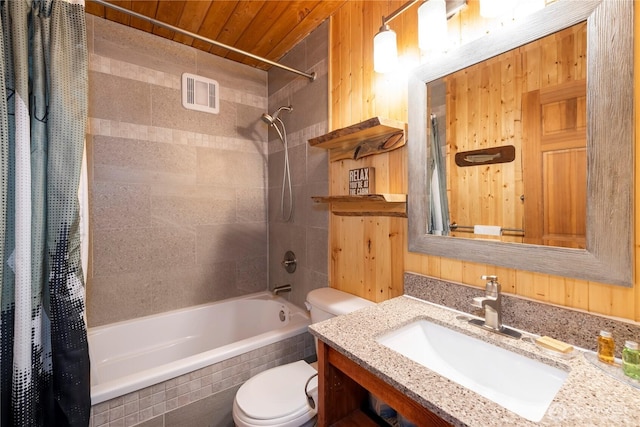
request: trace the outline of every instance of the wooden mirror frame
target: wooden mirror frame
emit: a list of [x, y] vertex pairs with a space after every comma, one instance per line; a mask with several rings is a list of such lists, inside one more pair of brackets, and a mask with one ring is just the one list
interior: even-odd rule
[[[580, 1], [560, 0], [525, 18], [517, 25], [508, 27], [457, 48], [439, 59], [421, 66], [409, 78], [409, 104], [408, 141], [409, 183], [408, 207], [409, 229], [408, 239], [409, 251], [511, 268], [624, 286], [633, 286], [633, 221], [634, 157], [633, 0], [586, 0]], [[427, 83], [585, 20], [587, 24], [587, 220], [586, 249], [578, 249], [449, 237], [427, 234], [428, 192], [428, 179], [426, 171], [428, 116]]]

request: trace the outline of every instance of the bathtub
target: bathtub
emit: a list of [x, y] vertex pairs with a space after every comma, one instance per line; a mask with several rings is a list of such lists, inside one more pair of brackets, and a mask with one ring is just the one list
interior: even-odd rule
[[91, 398], [94, 405], [179, 376], [305, 332], [310, 322], [308, 313], [280, 297], [274, 297], [268, 291], [245, 296], [97, 327], [88, 329], [89, 350], [91, 361]]

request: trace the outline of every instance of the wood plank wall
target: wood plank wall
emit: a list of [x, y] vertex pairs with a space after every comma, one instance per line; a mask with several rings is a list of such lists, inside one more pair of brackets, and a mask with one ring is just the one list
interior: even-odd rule
[[[479, 287], [485, 286], [480, 276], [484, 274], [497, 274], [505, 292], [549, 303], [631, 320], [640, 321], [640, 284], [628, 288], [450, 259], [407, 252], [406, 239], [407, 219], [379, 217], [340, 217], [332, 215], [330, 225], [330, 286], [379, 302], [402, 294], [402, 277], [405, 270]], [[391, 76], [374, 73], [372, 62], [372, 41], [381, 24], [381, 17], [391, 13], [405, 2], [404, 1], [349, 1], [332, 17], [330, 41], [330, 116], [332, 129], [344, 127], [375, 116], [380, 116], [403, 121], [407, 120], [407, 89], [406, 79], [401, 72]], [[329, 166], [331, 195], [347, 194], [348, 170], [356, 167], [375, 166], [377, 192], [407, 193], [407, 158], [406, 147], [391, 152], [355, 161], [332, 162]], [[469, 0], [468, 8], [449, 21], [449, 32], [456, 40], [467, 41], [480, 36], [492, 25], [500, 23], [478, 17], [478, 0]], [[418, 61], [420, 54], [417, 45], [417, 5], [390, 23], [398, 37], [399, 56], [409, 63]], [[640, 41], [635, 37], [636, 69], [640, 62]], [[640, 223], [636, 214], [636, 247], [640, 240]], [[640, 200], [640, 178], [636, 177], [636, 200]], [[635, 29], [640, 28], [640, 18], [635, 13]], [[640, 84], [636, 84], [635, 96], [638, 100]], [[636, 268], [640, 266], [640, 256], [636, 253]]]

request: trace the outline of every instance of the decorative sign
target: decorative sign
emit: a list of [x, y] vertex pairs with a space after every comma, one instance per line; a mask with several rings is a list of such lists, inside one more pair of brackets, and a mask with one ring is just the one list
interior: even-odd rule
[[349, 170], [349, 195], [366, 195], [375, 193], [374, 178], [374, 167], [365, 167], [356, 169]]

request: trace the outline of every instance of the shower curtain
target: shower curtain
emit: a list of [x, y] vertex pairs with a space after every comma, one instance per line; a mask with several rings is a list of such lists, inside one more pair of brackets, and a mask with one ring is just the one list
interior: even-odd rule
[[432, 114], [430, 118], [431, 124], [430, 158], [428, 170], [429, 172], [430, 190], [428, 232], [430, 234], [447, 236], [450, 233], [448, 200], [446, 188], [446, 179], [445, 162], [440, 141], [438, 122], [436, 115]]
[[90, 390], [88, 344], [84, 317], [84, 281], [81, 267], [78, 204], [78, 188], [87, 112], [87, 73], [86, 30], [83, 4], [73, 0], [1, 0], [0, 66], [0, 148], [2, 197], [0, 201], [0, 280], [0, 417], [2, 426], [87, 426], [89, 421]]

